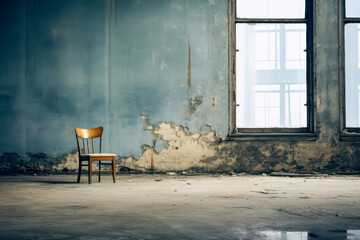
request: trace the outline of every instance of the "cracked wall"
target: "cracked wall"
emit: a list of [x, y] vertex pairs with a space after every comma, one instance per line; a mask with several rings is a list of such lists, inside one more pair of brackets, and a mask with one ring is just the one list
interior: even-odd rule
[[0, 124], [2, 132], [0, 140], [0, 171], [4, 173], [19, 172], [34, 172], [74, 171], [77, 167], [76, 146], [74, 132], [74, 126], [88, 128], [104, 126], [104, 151], [117, 153], [119, 168], [124, 167], [146, 171], [152, 168], [156, 171], [199, 171], [212, 172], [233, 171], [260, 172], [283, 171], [299, 172], [306, 171], [359, 171], [360, 143], [339, 141], [339, 126], [338, 31], [337, 0], [315, 0], [315, 7], [314, 65], [315, 85], [315, 125], [317, 137], [316, 141], [248, 141], [236, 142], [226, 141], [228, 130], [228, 12], [227, 0], [151, 0], [147, 1], [131, 0], [61, 0], [45, 1], [5, 0], [0, 2], [0, 25], [4, 33], [0, 39]]

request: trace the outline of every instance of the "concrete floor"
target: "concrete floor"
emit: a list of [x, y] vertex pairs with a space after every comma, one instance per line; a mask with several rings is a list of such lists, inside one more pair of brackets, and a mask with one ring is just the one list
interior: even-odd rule
[[76, 175], [55, 175], [51, 176], [0, 176], [0, 239], [360, 239], [360, 176], [328, 176], [299, 178], [241, 175], [232, 176], [214, 175], [186, 176], [152, 175], [117, 175], [117, 184], [113, 184], [110, 175], [104, 176], [102, 182], [88, 185], [85, 176], [80, 184], [75, 183]]

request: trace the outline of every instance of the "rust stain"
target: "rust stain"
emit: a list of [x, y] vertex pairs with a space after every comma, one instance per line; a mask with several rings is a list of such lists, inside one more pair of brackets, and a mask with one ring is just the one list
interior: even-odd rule
[[154, 149], [155, 148], [151, 147], [151, 169], [154, 169]]
[[188, 38], [188, 74], [187, 91], [187, 98], [189, 99], [191, 91], [191, 50], [190, 41]]

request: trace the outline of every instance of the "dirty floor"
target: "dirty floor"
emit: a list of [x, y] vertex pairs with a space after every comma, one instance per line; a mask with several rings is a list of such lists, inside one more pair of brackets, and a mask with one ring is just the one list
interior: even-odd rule
[[294, 239], [298, 240], [309, 239], [360, 239], [360, 176], [326, 176], [293, 178], [285, 177], [242, 175], [201, 175], [197, 176], [167, 175], [117, 175], [117, 184], [113, 184], [110, 175], [104, 176], [101, 183], [94, 181], [92, 185], [87, 184], [85, 175], [80, 184], [75, 183], [76, 175], [52, 175], [48, 176], [0, 176], [0, 239]]

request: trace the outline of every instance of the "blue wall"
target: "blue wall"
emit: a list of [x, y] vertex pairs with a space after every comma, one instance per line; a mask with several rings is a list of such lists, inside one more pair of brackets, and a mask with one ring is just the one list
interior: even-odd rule
[[[49, 171], [56, 170], [75, 170], [77, 166], [74, 126], [88, 128], [104, 126], [104, 151], [117, 153], [121, 157], [118, 165], [146, 171], [154, 160], [155, 171], [235, 171], [258, 172], [285, 171], [299, 172], [328, 171], [343, 172], [360, 170], [360, 141], [341, 141], [339, 133], [341, 109], [340, 104], [341, 98], [339, 73], [342, 67], [339, 56], [339, 22], [338, 0], [314, 0], [314, 102], [315, 140], [267, 141], [221, 141], [219, 137], [226, 137], [228, 130], [228, 0], [38, 0], [0, 0], [0, 7], [0, 127], [0, 173]], [[155, 146], [155, 153], [146, 145]]]
[[27, 1], [1, 0], [0, 5], [0, 109], [1, 113], [0, 122], [1, 129], [0, 152], [15, 152], [21, 155], [27, 152], [41, 152], [55, 157], [76, 149], [74, 131], [75, 126], [87, 128], [105, 126], [105, 151], [114, 152], [122, 156], [129, 155], [140, 157], [142, 144], [152, 145], [153, 136], [151, 131], [144, 131], [143, 127], [144, 115], [153, 126], [162, 120], [186, 127], [192, 132], [197, 132], [200, 128], [208, 125], [221, 136], [226, 136], [228, 129], [228, 34], [227, 1], [221, 0], [117, 0], [55, 0], [49, 1], [41, 0]]

